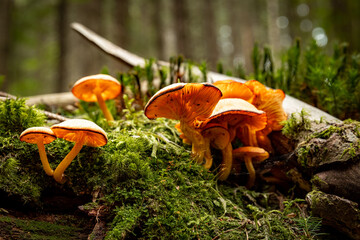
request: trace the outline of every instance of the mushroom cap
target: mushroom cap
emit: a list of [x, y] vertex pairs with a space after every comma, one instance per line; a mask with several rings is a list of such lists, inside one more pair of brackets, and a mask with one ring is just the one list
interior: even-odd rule
[[56, 138], [55, 134], [54, 133], [50, 128], [46, 127], [32, 127], [23, 131], [20, 136], [20, 140], [25, 142], [35, 144], [37, 143], [39, 139], [42, 139], [43, 143], [44, 144], [48, 144], [55, 140]]
[[230, 128], [242, 123], [251, 125], [255, 129], [259, 130], [263, 129], [266, 125], [266, 112], [259, 110], [253, 105], [246, 101], [242, 99], [236, 98], [227, 98], [219, 100], [207, 122], [227, 122]]
[[265, 150], [263, 148], [248, 146], [244, 146], [246, 147], [240, 147], [236, 149], [233, 150], [233, 157], [236, 158], [242, 158], [246, 156], [250, 157], [252, 158], [252, 162], [261, 162], [268, 158], [269, 158], [269, 153]]
[[82, 119], [71, 119], [58, 124], [52, 126], [51, 128], [55, 134], [58, 138], [62, 138], [68, 141], [77, 142], [80, 138], [84, 137], [84, 145], [95, 147], [99, 147], [105, 145], [107, 142], [107, 135], [105, 131], [100, 127], [94, 123], [90, 121]]
[[95, 89], [96, 90], [101, 93], [104, 100], [113, 99], [118, 96], [121, 92], [121, 85], [116, 79], [109, 75], [103, 74], [93, 75], [84, 77], [75, 82], [71, 90], [74, 96], [84, 101], [91, 102], [96, 102], [97, 98], [95, 93]]
[[264, 85], [259, 82], [255, 80], [250, 80], [244, 84], [249, 87], [253, 92], [255, 96], [251, 102], [255, 106], [259, 109], [266, 112], [267, 116], [268, 127], [272, 129], [277, 131], [282, 129], [283, 125], [281, 123], [287, 119], [287, 115], [284, 110], [282, 104], [285, 97], [285, 93], [279, 89], [273, 90], [275, 89], [267, 89]]
[[223, 95], [222, 98], [240, 98], [249, 101], [253, 96], [254, 95], [252, 91], [244, 84], [240, 82], [233, 80], [220, 80], [213, 83], [213, 85], [214, 85], [220, 89]]
[[223, 149], [229, 144], [230, 140], [230, 135], [228, 131], [225, 127], [220, 124], [213, 123], [209, 123], [203, 128], [201, 132], [203, 136], [209, 139], [211, 144], [214, 148], [222, 150]]
[[194, 120], [204, 121], [209, 116], [222, 95], [221, 91], [213, 85], [208, 83], [175, 83], [161, 89], [154, 95], [151, 98], [145, 106], [144, 113], [149, 119], [154, 119], [160, 117], [168, 118], [169, 119], [182, 120], [189, 124], [193, 124]]

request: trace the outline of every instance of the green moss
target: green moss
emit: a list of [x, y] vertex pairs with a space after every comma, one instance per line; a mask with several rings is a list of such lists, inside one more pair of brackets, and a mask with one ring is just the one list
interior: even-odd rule
[[308, 145], [302, 147], [297, 150], [298, 159], [298, 163], [303, 167], [307, 167], [308, 165], [308, 159], [310, 159], [311, 147]]
[[10, 239], [31, 239], [35, 240], [40, 239], [56, 240], [77, 239], [81, 236], [82, 229], [74, 224], [80, 224], [78, 223], [71, 223], [67, 222], [64, 224], [60, 224], [42, 221], [37, 220], [19, 219], [12, 217], [4, 216], [0, 215], [0, 229], [1, 236], [5, 237], [7, 236], [12, 238]]
[[339, 133], [343, 130], [342, 129], [341, 127], [337, 127], [332, 125], [331, 124], [328, 128], [320, 132], [314, 134], [309, 137], [312, 138], [316, 138], [327, 139], [334, 133]]
[[311, 125], [311, 123], [308, 117], [309, 114], [304, 110], [302, 110], [302, 111], [298, 113], [296, 112], [291, 114], [287, 121], [285, 121], [283, 125], [282, 132], [285, 136], [291, 139], [296, 139], [296, 138], [300, 132], [309, 130]]
[[[0, 136], [1, 147], [0, 186], [5, 193], [19, 196], [22, 200], [34, 203], [41, 207], [41, 196], [49, 189], [59, 188], [77, 195], [98, 192], [94, 202], [88, 203], [87, 210], [101, 206], [108, 210], [107, 220], [109, 225], [106, 239], [152, 239], [210, 239], [214, 238], [231, 239], [235, 238], [270, 239], [284, 238], [289, 239], [297, 239], [303, 234], [300, 222], [305, 221], [309, 216], [300, 215], [300, 210], [295, 202], [283, 212], [278, 211], [276, 206], [269, 204], [269, 194], [246, 190], [245, 187], [237, 187], [216, 182], [216, 169], [208, 171], [192, 161], [190, 147], [183, 144], [174, 127], [175, 121], [160, 119], [152, 121], [148, 120], [141, 111], [137, 112], [132, 109], [125, 109], [123, 118], [111, 125], [103, 126], [108, 135], [108, 143], [101, 148], [84, 147], [65, 172], [68, 181], [63, 185], [57, 183], [43, 172], [36, 146], [19, 141], [19, 130], [9, 132], [7, 136]], [[61, 139], [57, 139], [46, 147], [50, 164], [54, 169], [75, 144]], [[296, 212], [299, 221], [289, 221], [288, 214]], [[313, 233], [310, 229], [310, 235], [306, 238], [311, 239]]]
[[5, 136], [7, 134], [16, 132], [20, 133], [24, 130], [30, 127], [36, 126], [40, 126], [44, 125], [45, 121], [45, 115], [41, 111], [34, 107], [35, 106], [30, 107], [25, 104], [26, 99], [19, 99], [15, 100], [11, 99], [7, 99], [3, 101], [0, 101], [0, 132], [1, 136]]

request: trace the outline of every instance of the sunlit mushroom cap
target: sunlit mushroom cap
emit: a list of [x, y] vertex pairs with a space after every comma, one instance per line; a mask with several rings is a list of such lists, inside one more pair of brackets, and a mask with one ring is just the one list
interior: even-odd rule
[[97, 147], [102, 146], [106, 144], [108, 139], [105, 131], [100, 127], [94, 123], [90, 121], [81, 119], [71, 119], [58, 124], [52, 126], [51, 128], [55, 134], [58, 138], [62, 138], [68, 141], [77, 142], [82, 137], [84, 137], [84, 145], [93, 147]]
[[46, 127], [32, 127], [23, 131], [20, 136], [20, 140], [25, 142], [30, 143], [36, 144], [39, 140], [40, 139], [42, 140], [43, 144], [48, 144], [55, 140], [56, 138], [55, 134], [54, 133], [50, 128]]
[[98, 75], [93, 75], [81, 78], [73, 85], [72, 92], [75, 97], [84, 101], [91, 102], [96, 102], [97, 100], [95, 92], [96, 91], [100, 92], [104, 100], [113, 99], [117, 97], [121, 92], [121, 85], [116, 79], [109, 75], [103, 74], [96, 74]]
[[222, 98], [240, 98], [248, 101], [252, 98], [254, 94], [253, 93], [247, 86], [240, 82], [233, 80], [221, 80], [213, 83], [214, 85], [220, 89], [223, 95]]
[[206, 83], [175, 83], [161, 89], [154, 95], [152, 97], [145, 106], [144, 113], [149, 119], [154, 119], [160, 117], [171, 119], [180, 120], [180, 119], [184, 120], [190, 124], [194, 122], [194, 120], [204, 120], [209, 116], [222, 95], [220, 90], [212, 84]]
[[283, 126], [281, 123], [287, 119], [287, 115], [284, 110], [282, 104], [285, 97], [285, 93], [279, 89], [273, 90], [275, 89], [267, 89], [264, 85], [259, 82], [255, 80], [250, 80], [244, 84], [249, 87], [253, 92], [255, 96], [251, 103], [259, 109], [265, 111], [267, 115], [268, 120], [268, 126], [273, 130], [281, 130]]
[[202, 129], [201, 134], [205, 137], [209, 139], [212, 147], [222, 150], [223, 149], [229, 144], [230, 140], [230, 135], [227, 129], [220, 124], [213, 123], [209, 123], [211, 124], [208, 124]]
[[265, 150], [261, 148], [257, 147], [247, 146], [245, 147], [240, 147], [236, 149], [233, 150], [233, 157], [236, 158], [242, 158], [246, 156], [250, 157], [252, 158], [252, 162], [261, 162], [269, 158], [269, 153]]
[[242, 99], [236, 98], [228, 98], [219, 100], [207, 122], [227, 122], [229, 126], [235, 126], [245, 122], [250, 125], [254, 128], [259, 129], [263, 129], [266, 125], [266, 116], [265, 112], [258, 109], [254, 106], [248, 102]]

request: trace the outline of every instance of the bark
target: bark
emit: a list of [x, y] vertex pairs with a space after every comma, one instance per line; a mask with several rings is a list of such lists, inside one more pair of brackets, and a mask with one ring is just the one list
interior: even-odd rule
[[353, 239], [360, 239], [360, 212], [358, 204], [356, 203], [332, 194], [327, 194], [320, 191], [313, 191], [306, 195], [306, 200], [310, 206], [313, 215], [317, 216], [322, 218], [322, 223], [338, 230], [346, 234]]

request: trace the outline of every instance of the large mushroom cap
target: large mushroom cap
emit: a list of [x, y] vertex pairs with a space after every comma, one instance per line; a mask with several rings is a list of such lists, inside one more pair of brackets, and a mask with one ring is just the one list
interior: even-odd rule
[[220, 89], [223, 95], [222, 98], [240, 98], [248, 101], [249, 100], [254, 96], [253, 92], [244, 84], [240, 82], [233, 80], [221, 80], [213, 83], [214, 85]]
[[242, 99], [234, 98], [225, 98], [227, 99], [222, 99], [218, 102], [213, 111], [211, 115], [207, 121], [210, 122], [227, 122], [230, 126], [234, 126], [242, 122], [247, 121], [247, 123], [251, 124], [254, 128], [259, 129], [263, 129], [266, 125], [266, 115], [264, 111], [259, 110], [254, 106], [248, 102]]
[[174, 83], [158, 91], [147, 103], [144, 110], [144, 114], [150, 119], [154, 119], [160, 117], [169, 118], [167, 119], [183, 120], [191, 124], [195, 119], [200, 120], [204, 120], [209, 116], [222, 95], [221, 91], [213, 85], [208, 83]]
[[72, 92], [76, 98], [89, 102], [94, 102], [98, 101], [95, 92], [96, 91], [100, 92], [104, 100], [113, 99], [118, 96], [121, 92], [121, 85], [116, 79], [109, 75], [103, 74], [96, 74], [98, 75], [93, 75], [81, 78], [73, 85]]
[[55, 134], [54, 133], [50, 128], [46, 127], [32, 127], [23, 131], [20, 136], [20, 140], [25, 142], [34, 144], [38, 143], [39, 139], [41, 139], [43, 143], [44, 144], [48, 144], [55, 140], [56, 138]]
[[55, 134], [58, 138], [62, 138], [68, 141], [77, 142], [80, 138], [84, 137], [84, 145], [93, 147], [97, 147], [102, 146], [106, 144], [108, 139], [105, 131], [93, 122], [87, 120], [79, 119], [72, 119], [63, 122], [59, 124], [53, 125], [51, 128]]

